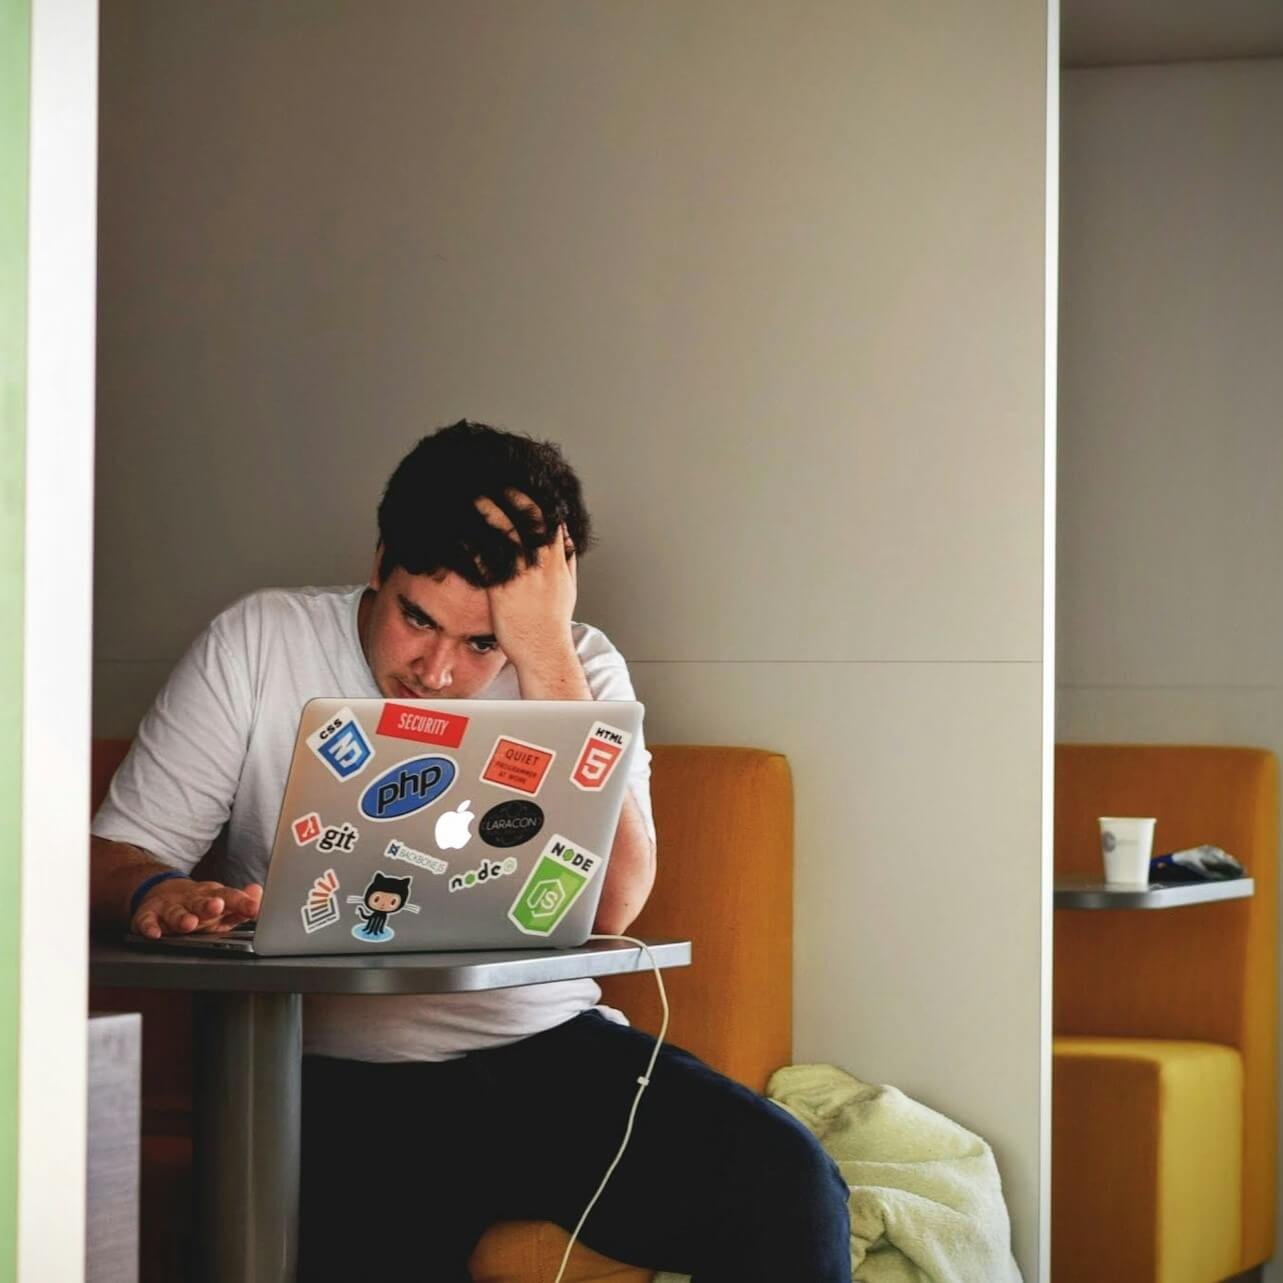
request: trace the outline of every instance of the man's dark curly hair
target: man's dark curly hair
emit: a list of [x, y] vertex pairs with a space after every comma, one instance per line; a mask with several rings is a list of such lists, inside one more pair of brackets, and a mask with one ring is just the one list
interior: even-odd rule
[[[576, 555], [582, 555], [591, 545], [591, 521], [583, 501], [580, 482], [556, 445], [463, 419], [424, 437], [393, 471], [378, 509], [379, 534], [383, 549], [379, 571], [383, 580], [398, 566], [413, 574], [433, 574], [443, 570], [453, 571], [477, 588], [507, 582], [522, 570], [519, 552], [511, 538], [491, 525], [475, 508], [476, 499], [487, 496], [510, 518], [526, 553], [551, 543], [559, 525], [564, 524]], [[508, 497], [509, 489], [525, 495], [537, 505], [544, 519], [541, 524]]]

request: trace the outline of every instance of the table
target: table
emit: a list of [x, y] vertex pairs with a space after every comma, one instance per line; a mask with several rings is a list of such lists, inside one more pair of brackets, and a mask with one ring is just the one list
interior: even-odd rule
[[[280, 958], [179, 953], [95, 939], [90, 950], [90, 980], [97, 985], [185, 990], [196, 994], [194, 1107], [197, 1253], [205, 1283], [293, 1283], [296, 1274], [301, 1128], [303, 993], [381, 994], [423, 994], [470, 991], [649, 970], [648, 958], [638, 947], [617, 941], [593, 942], [581, 948]], [[690, 941], [647, 941], [657, 965], [666, 968], [690, 965]]]
[[1054, 881], [1054, 908], [1059, 909], [1111, 910], [1124, 909], [1167, 909], [1220, 901], [1248, 898], [1254, 896], [1254, 880], [1246, 877], [1222, 881], [1182, 884], [1151, 884], [1147, 887], [1126, 888], [1105, 883], [1098, 877], [1083, 875], [1060, 875]]

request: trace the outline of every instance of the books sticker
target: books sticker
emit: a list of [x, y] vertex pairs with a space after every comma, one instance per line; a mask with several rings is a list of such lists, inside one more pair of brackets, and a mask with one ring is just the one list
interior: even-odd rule
[[531, 796], [537, 795], [556, 756], [555, 751], [512, 738], [500, 736], [497, 740], [480, 778], [484, 782]]
[[340, 783], [360, 774], [374, 757], [374, 750], [351, 709], [345, 706], [307, 739], [307, 744]]
[[459, 748], [469, 722], [468, 717], [433, 709], [427, 709], [389, 702], [385, 705], [376, 731], [377, 735], [411, 740], [451, 748]]
[[315, 879], [306, 901], [300, 911], [305, 932], [309, 935], [338, 921], [340, 916], [337, 895], [340, 884], [335, 870], [331, 868]]
[[571, 776], [572, 783], [583, 791], [598, 791], [605, 785], [632, 738], [632, 734], [599, 721], [593, 725], [584, 744]]
[[553, 835], [508, 912], [509, 919], [526, 935], [548, 936], [564, 918], [602, 864], [600, 857], [581, 848], [577, 848], [561, 835]]

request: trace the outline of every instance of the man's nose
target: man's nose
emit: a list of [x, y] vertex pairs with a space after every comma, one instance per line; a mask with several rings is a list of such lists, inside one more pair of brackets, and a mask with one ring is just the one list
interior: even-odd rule
[[453, 663], [453, 648], [447, 640], [437, 635], [431, 641], [424, 651], [419, 668], [419, 678], [423, 686], [435, 691], [443, 690], [451, 684]]

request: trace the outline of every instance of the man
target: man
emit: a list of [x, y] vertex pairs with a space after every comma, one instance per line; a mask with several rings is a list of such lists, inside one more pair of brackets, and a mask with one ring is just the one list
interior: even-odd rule
[[[554, 446], [464, 421], [424, 438], [395, 470], [378, 510], [379, 540], [369, 584], [353, 589], [264, 590], [218, 615], [183, 658], [148, 713], [93, 822], [91, 900], [97, 925], [130, 925], [142, 935], [226, 931], [257, 914], [300, 710], [311, 697], [628, 699], [634, 696], [624, 660], [600, 631], [572, 621], [579, 558], [591, 545], [590, 522], [575, 475]], [[599, 1002], [597, 984], [582, 980], [475, 993], [408, 997], [317, 996], [306, 1005], [300, 1278], [321, 1283], [375, 1271], [387, 1282], [467, 1283], [469, 1257], [484, 1228], [499, 1219], [547, 1219], [572, 1229], [618, 1147], [627, 1111], [653, 1042]], [[676, 1048], [664, 1049], [646, 1093], [629, 1148], [582, 1232], [585, 1243], [623, 1261], [695, 1274], [696, 1282], [850, 1283], [846, 1185], [810, 1134], [783, 1112]], [[649, 756], [639, 744], [593, 930], [620, 934], [636, 919], [654, 881], [655, 849], [648, 790]], [[187, 877], [225, 824], [228, 850], [213, 882]], [[543, 1119], [539, 1143], [531, 1142], [530, 1117]]]

